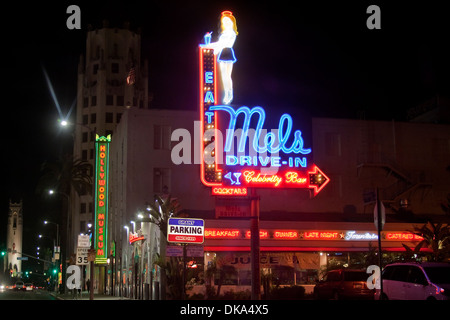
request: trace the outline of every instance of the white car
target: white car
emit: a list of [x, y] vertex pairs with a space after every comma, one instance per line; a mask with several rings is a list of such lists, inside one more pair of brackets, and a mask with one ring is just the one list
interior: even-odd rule
[[375, 299], [390, 300], [450, 300], [450, 263], [413, 263], [396, 263], [387, 265], [384, 269], [382, 274], [383, 288], [383, 292], [381, 295], [381, 290], [377, 289], [375, 295]]

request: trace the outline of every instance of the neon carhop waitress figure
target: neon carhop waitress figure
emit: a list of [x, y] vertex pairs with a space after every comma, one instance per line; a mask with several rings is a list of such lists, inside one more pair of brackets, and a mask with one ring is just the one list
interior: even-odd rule
[[213, 42], [204, 46], [214, 49], [214, 53], [218, 56], [218, 60], [220, 69], [224, 93], [223, 104], [230, 104], [233, 99], [233, 93], [232, 74], [233, 64], [237, 61], [234, 53], [233, 46], [238, 33], [237, 31], [236, 20], [231, 11], [224, 11], [221, 15], [221, 33], [217, 42]]

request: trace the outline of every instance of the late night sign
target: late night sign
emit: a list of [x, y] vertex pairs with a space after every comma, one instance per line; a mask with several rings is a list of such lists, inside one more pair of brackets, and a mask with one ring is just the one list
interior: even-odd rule
[[306, 145], [300, 130], [295, 130], [293, 118], [287, 113], [280, 115], [277, 128], [267, 128], [265, 123], [268, 116], [265, 109], [260, 106], [251, 107], [230, 105], [233, 100], [232, 75], [233, 65], [237, 60], [233, 47], [237, 34], [236, 20], [230, 11], [223, 11], [221, 18], [221, 32], [216, 42], [211, 42], [211, 34], [207, 33], [204, 38], [204, 43], [199, 45], [200, 89], [201, 178], [204, 185], [212, 187], [212, 195], [246, 196], [248, 188], [307, 188], [312, 190], [315, 195], [322, 190], [330, 180], [316, 165], [308, 163], [313, 150]]

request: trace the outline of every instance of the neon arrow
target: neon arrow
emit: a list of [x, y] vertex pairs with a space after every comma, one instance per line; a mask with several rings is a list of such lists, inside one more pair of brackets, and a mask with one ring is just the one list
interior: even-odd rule
[[329, 183], [330, 179], [315, 165], [314, 164], [313, 169], [313, 170], [308, 172], [309, 178], [309, 185], [308, 187], [313, 189], [314, 191], [314, 196], [315, 196]]
[[315, 196], [323, 189], [330, 180], [316, 165], [313, 165], [308, 172], [292, 170], [274, 173], [275, 174], [264, 173], [259, 170], [251, 169], [245, 169], [240, 172], [235, 172], [229, 171], [224, 175], [223, 186], [234, 186], [241, 185], [244, 187], [267, 188], [303, 188], [312, 189]]

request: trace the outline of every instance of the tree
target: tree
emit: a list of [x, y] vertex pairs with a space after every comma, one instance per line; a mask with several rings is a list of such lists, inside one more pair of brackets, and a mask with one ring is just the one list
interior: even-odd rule
[[[89, 174], [92, 170], [91, 164], [83, 160], [76, 159], [71, 155], [67, 154], [57, 161], [47, 161], [42, 164], [41, 169], [41, 176], [37, 186], [36, 191], [39, 194], [48, 194], [49, 189], [53, 190], [61, 196], [62, 206], [62, 214], [60, 219], [61, 227], [61, 241], [64, 245], [60, 246], [66, 251], [68, 244], [67, 240], [69, 236], [68, 224], [69, 212], [69, 195], [72, 188], [79, 195], [83, 195], [87, 193], [92, 194], [92, 180]], [[69, 257], [71, 252], [65, 252], [65, 257]]]
[[439, 223], [435, 224], [429, 221], [426, 224], [420, 227], [415, 227], [412, 233], [417, 235], [423, 238], [416, 246], [414, 250], [403, 244], [408, 253], [413, 254], [418, 254], [421, 247], [427, 247], [432, 250], [431, 261], [442, 261], [449, 257], [448, 256], [450, 251], [450, 227], [448, 224], [444, 225], [445, 224]]
[[69, 194], [72, 187], [78, 195], [82, 195], [86, 193], [92, 194], [92, 179], [89, 174], [92, 170], [91, 164], [86, 161], [74, 158], [72, 155], [65, 155], [59, 160], [52, 162], [47, 161], [42, 164], [41, 169], [41, 176], [37, 188], [37, 192], [41, 194], [51, 189], [57, 190], [61, 193]]
[[180, 215], [180, 207], [177, 200], [173, 200], [170, 194], [166, 199], [165, 199], [155, 194], [155, 203], [147, 203], [146, 209], [150, 216], [150, 222], [158, 226], [160, 231], [160, 246], [159, 265], [161, 268], [161, 299], [166, 300], [166, 290], [167, 276], [166, 272], [169, 272], [169, 276], [172, 269], [172, 261], [166, 262], [167, 233], [168, 220], [172, 217]]
[[155, 204], [151, 203], [147, 203], [147, 210], [150, 215], [151, 222], [157, 225], [162, 233], [167, 239], [167, 231], [168, 219], [175, 216], [178, 216], [180, 212], [180, 206], [177, 200], [172, 199], [171, 195], [168, 195], [167, 199], [164, 199], [158, 195], [155, 195]]

